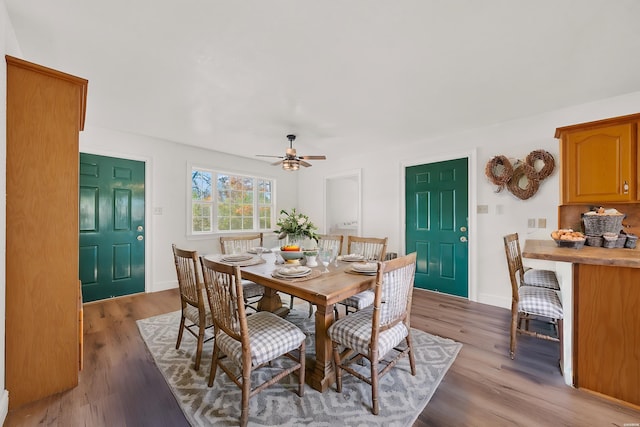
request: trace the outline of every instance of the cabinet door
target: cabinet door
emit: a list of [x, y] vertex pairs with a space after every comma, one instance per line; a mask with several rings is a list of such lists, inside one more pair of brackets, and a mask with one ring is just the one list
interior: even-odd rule
[[635, 201], [637, 197], [636, 176], [636, 149], [635, 136], [636, 126], [634, 122], [626, 124], [566, 133], [563, 138], [563, 169], [562, 173], [563, 183], [563, 203], [585, 203], [620, 202]]

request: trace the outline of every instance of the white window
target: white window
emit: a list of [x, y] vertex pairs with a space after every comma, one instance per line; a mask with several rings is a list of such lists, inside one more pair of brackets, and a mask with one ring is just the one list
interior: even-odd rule
[[274, 180], [260, 177], [239, 175], [213, 171], [200, 168], [191, 168], [191, 199], [190, 203], [191, 219], [191, 234], [204, 234], [229, 231], [261, 231], [271, 229], [274, 219], [275, 202], [274, 197]]

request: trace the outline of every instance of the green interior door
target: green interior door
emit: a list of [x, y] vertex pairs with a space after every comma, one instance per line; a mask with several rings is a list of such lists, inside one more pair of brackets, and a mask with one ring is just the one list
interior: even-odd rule
[[79, 276], [82, 283], [83, 301], [86, 302], [136, 293], [145, 292], [145, 225], [144, 220], [145, 210], [144, 187], [145, 166], [144, 162], [80, 153], [79, 224], [79, 266]]
[[468, 298], [468, 171], [467, 158], [407, 167], [405, 176], [406, 226], [406, 253], [417, 252], [417, 266], [415, 278], [415, 287], [432, 290]]

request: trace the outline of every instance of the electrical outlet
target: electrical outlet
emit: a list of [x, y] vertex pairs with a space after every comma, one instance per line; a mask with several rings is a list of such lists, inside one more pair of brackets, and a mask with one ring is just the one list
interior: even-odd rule
[[536, 226], [536, 222], [535, 218], [529, 218], [528, 221], [528, 228], [535, 228]]
[[538, 218], [538, 228], [546, 228], [547, 221], [546, 218]]

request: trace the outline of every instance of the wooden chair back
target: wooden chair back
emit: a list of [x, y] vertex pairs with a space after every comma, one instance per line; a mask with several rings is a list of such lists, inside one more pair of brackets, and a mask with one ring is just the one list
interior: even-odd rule
[[368, 260], [374, 260], [383, 261], [385, 257], [388, 237], [381, 238], [365, 237], [353, 236], [349, 235], [347, 242], [347, 251], [349, 255], [356, 252], [363, 255]]
[[254, 247], [263, 246], [263, 233], [254, 234], [231, 236], [224, 236], [220, 237], [220, 246], [222, 254], [231, 254], [235, 252], [246, 252]]
[[517, 233], [514, 233], [504, 236], [504, 247], [507, 261], [512, 291], [512, 300], [516, 302], [518, 301], [518, 289], [521, 284], [524, 283], [524, 269], [519, 241], [519, 237]]
[[177, 275], [179, 288], [183, 310], [187, 304], [195, 307], [204, 312], [204, 302], [203, 295], [204, 289], [199, 268], [198, 252], [194, 250], [187, 250], [178, 248], [174, 243], [172, 247]]
[[375, 287], [374, 311], [371, 341], [372, 348], [377, 346], [377, 340], [380, 332], [387, 330], [400, 322], [404, 322], [410, 328], [410, 315], [417, 254], [414, 252], [405, 256], [384, 262], [378, 262], [378, 269]]
[[343, 235], [332, 235], [322, 234], [317, 236], [319, 237], [318, 241], [318, 250], [334, 249], [334, 255], [338, 256], [342, 255], [342, 249], [344, 237]]
[[228, 335], [238, 341], [243, 341], [242, 335], [247, 335], [246, 313], [244, 301], [243, 288], [241, 278], [240, 267], [220, 263], [201, 257], [200, 259], [208, 301], [213, 317], [215, 326], [223, 331]]

